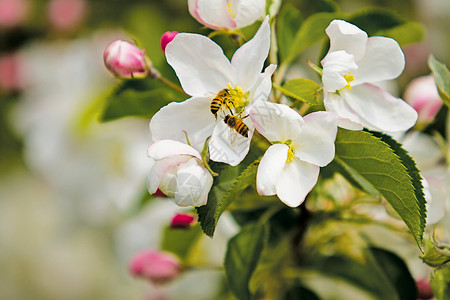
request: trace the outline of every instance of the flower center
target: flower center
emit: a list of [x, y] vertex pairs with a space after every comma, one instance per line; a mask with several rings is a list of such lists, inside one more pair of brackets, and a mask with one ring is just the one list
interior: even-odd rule
[[286, 162], [287, 163], [291, 162], [294, 158], [295, 154], [295, 150], [292, 144], [292, 141], [290, 140], [288, 140], [284, 143], [289, 147], [287, 155]]
[[342, 90], [346, 88], [351, 89], [351, 85], [350, 84], [353, 80], [354, 82], [354, 75], [353, 75], [349, 72], [350, 73], [346, 74], [343, 76], [347, 83], [347, 85], [340, 89]]
[[230, 15], [233, 19], [236, 17], [235, 13], [232, 8], [232, 4], [233, 3], [229, 2], [227, 4], [227, 9]]
[[249, 104], [249, 100], [248, 99], [249, 93], [244, 93], [240, 87], [238, 86], [232, 87], [229, 83], [227, 87], [228, 88], [228, 92], [230, 96], [230, 100], [232, 103], [235, 109], [240, 111]]

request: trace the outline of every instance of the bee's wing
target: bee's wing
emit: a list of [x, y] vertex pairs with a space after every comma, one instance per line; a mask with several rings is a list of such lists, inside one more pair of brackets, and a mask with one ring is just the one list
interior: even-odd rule
[[230, 142], [233, 148], [234, 147], [236, 146], [236, 142], [238, 135], [237, 131], [235, 129], [231, 128], [230, 129]]

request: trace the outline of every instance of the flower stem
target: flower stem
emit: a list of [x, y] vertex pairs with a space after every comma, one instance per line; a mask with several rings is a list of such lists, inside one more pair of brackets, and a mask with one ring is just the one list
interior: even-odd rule
[[169, 80], [161, 76], [160, 76], [155, 79], [157, 79], [164, 84], [180, 93], [185, 95], [188, 96], [182, 88], [176, 84]]

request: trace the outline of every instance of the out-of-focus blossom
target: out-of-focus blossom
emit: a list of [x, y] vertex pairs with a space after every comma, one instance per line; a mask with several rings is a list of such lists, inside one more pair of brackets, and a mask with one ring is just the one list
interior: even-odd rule
[[127, 79], [138, 78], [145, 78], [149, 71], [151, 65], [150, 60], [146, 57], [145, 52], [133, 44], [122, 40], [116, 40], [107, 46], [103, 56], [104, 63], [108, 70], [114, 75], [119, 78]]
[[327, 28], [326, 32], [330, 39], [330, 50], [322, 61], [323, 69], [322, 79], [325, 92], [324, 103], [327, 111], [335, 112], [341, 118], [339, 126], [350, 130], [359, 130], [363, 127], [374, 130], [392, 132], [403, 131], [413, 126], [418, 118], [415, 110], [401, 99], [395, 97], [374, 84], [382, 81], [396, 78], [402, 73], [405, 63], [404, 56], [398, 43], [392, 39], [384, 37], [372, 37], [368, 38], [366, 33], [354, 25], [341, 20], [333, 20]]
[[167, 45], [167, 44], [171, 42], [178, 33], [179, 32], [173, 31], [166, 31], [161, 37], [160, 43], [161, 45], [161, 49], [162, 49], [164, 53]]
[[171, 228], [176, 229], [186, 229], [190, 227], [194, 222], [195, 221], [195, 217], [191, 214], [187, 213], [178, 213], [180, 214], [176, 214], [172, 219], [170, 225]]
[[136, 254], [132, 259], [129, 267], [131, 273], [135, 276], [146, 279], [155, 284], [163, 284], [171, 281], [178, 277], [182, 270], [178, 257], [166, 252], [153, 250], [146, 250]]
[[[153, 141], [168, 139], [184, 142], [187, 134], [193, 147], [201, 149], [207, 137], [212, 136], [209, 142], [210, 160], [227, 163], [234, 166], [240, 163], [248, 153], [254, 129], [250, 118], [245, 118], [250, 107], [257, 101], [267, 101], [271, 88], [271, 76], [275, 70], [275, 65], [268, 66], [263, 74], [261, 71], [269, 51], [270, 41], [270, 28], [267, 17], [258, 31], [252, 39], [237, 50], [232, 58], [231, 63], [218, 45], [205, 36], [194, 34], [180, 33], [167, 45], [166, 52], [167, 60], [175, 71], [185, 92], [192, 97], [182, 102], [174, 102], [164, 107], [152, 117], [150, 124]], [[242, 121], [248, 128], [247, 136], [239, 134], [224, 122], [225, 115], [242, 116]], [[226, 91], [226, 100], [214, 114], [211, 109], [212, 100], [222, 91]]]
[[250, 25], [260, 18], [262, 18], [265, 12], [266, 0], [226, 0], [228, 1], [220, 0], [188, 0], [188, 5], [189, 11], [196, 20], [206, 26], [216, 30], [225, 29], [231, 30], [244, 27]]
[[4, 27], [8, 28], [15, 27], [22, 24], [26, 19], [28, 15], [30, 7], [29, 0], [0, 0], [0, 27]]
[[176, 204], [180, 206], [200, 206], [206, 204], [209, 191], [212, 185], [213, 181], [212, 175], [204, 166], [199, 152], [190, 146], [177, 141], [169, 140], [162, 140], [151, 145], [148, 150], [148, 155], [154, 162], [148, 178], [148, 190], [150, 194], [155, 193], [158, 188], [166, 195], [173, 198]]
[[23, 70], [23, 63], [19, 54], [11, 53], [0, 56], [0, 91], [10, 92], [19, 90], [24, 87], [25, 81]]
[[418, 293], [417, 297], [421, 300], [427, 300], [432, 299], [434, 295], [433, 292], [430, 282], [428, 278], [424, 278], [426, 279], [417, 280], [416, 283]]
[[299, 206], [317, 182], [320, 168], [327, 165], [333, 160], [335, 153], [334, 143], [337, 131], [338, 118], [335, 114], [327, 112], [318, 112], [312, 113], [303, 118], [294, 110], [285, 105], [266, 102], [260, 102], [253, 106], [251, 117], [257, 130], [270, 141], [274, 143], [267, 150], [261, 160], [258, 168], [256, 182], [257, 190], [260, 195], [277, 195], [282, 202], [291, 207]]
[[437, 113], [443, 104], [443, 102], [438, 93], [438, 91], [432, 75], [428, 75], [417, 78], [411, 81], [405, 91], [404, 97], [407, 102], [418, 112], [418, 124], [425, 125], [433, 121]]
[[56, 29], [62, 31], [69, 31], [79, 26], [83, 20], [86, 14], [87, 10], [87, 2], [84, 0], [52, 0], [48, 3], [47, 12], [49, 21], [52, 26]]

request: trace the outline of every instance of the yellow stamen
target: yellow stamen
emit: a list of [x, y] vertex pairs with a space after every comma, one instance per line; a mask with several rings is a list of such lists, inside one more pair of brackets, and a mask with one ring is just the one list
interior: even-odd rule
[[233, 19], [236, 17], [234, 11], [232, 9], [232, 3], [230, 2], [227, 3], [227, 8], [230, 15]]
[[237, 86], [233, 88], [231, 84], [228, 84], [227, 88], [231, 99], [229, 100], [233, 102], [235, 108], [242, 108], [247, 106], [249, 102], [248, 99], [249, 93], [244, 93], [242, 89], [238, 86]]
[[294, 149], [291, 147], [289, 147], [287, 156], [286, 163], [287, 163], [291, 162], [294, 158]]
[[354, 81], [354, 76], [352, 74], [348, 73], [343, 76], [345, 80], [346, 80], [348, 84], [339, 90], [342, 90], [346, 88], [350, 89], [352, 88], [350, 84], [350, 82]]

